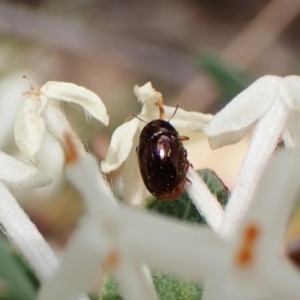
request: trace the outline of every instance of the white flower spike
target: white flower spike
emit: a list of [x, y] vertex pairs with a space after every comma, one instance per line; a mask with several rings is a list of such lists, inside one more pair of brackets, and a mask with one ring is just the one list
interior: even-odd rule
[[54, 137], [61, 143], [63, 142], [63, 134], [67, 133], [73, 138], [78, 148], [84, 154], [84, 148], [78, 137], [72, 129], [65, 115], [60, 106], [60, 101], [67, 102], [71, 102], [82, 106], [87, 113], [91, 115], [99, 121], [106, 125], [108, 124], [108, 117], [105, 106], [99, 97], [91, 91], [71, 83], [49, 81], [40, 88], [32, 88], [30, 92], [24, 93], [28, 96], [21, 105], [17, 114], [14, 127], [15, 139], [21, 153], [35, 165], [38, 163], [36, 156], [40, 148], [46, 127]]
[[249, 149], [240, 172], [237, 178], [228, 204], [225, 212], [225, 216], [221, 232], [226, 233], [236, 228], [236, 223], [243, 215], [246, 211], [262, 171], [263, 167], [274, 151], [279, 141], [283, 139], [287, 148], [296, 147], [300, 148], [299, 111], [299, 104], [300, 78], [297, 76], [289, 76], [284, 78], [269, 75], [261, 78], [256, 81], [245, 90], [233, 99], [225, 108], [215, 115], [211, 122], [207, 125], [204, 131], [208, 136], [212, 148], [216, 148], [231, 144], [239, 141], [243, 136], [252, 126], [256, 125], [253, 132]]
[[[134, 205], [140, 205], [144, 200], [146, 195], [146, 191], [139, 171], [135, 149], [138, 143], [139, 136], [145, 124], [136, 118], [133, 119], [123, 124], [114, 131], [106, 158], [101, 164], [101, 169], [103, 173], [108, 173], [118, 168], [124, 163], [123, 180], [124, 185], [123, 196], [125, 201]], [[159, 111], [156, 104], [162, 98], [162, 94], [156, 91], [153, 88], [150, 82], [141, 87], [135, 86], [134, 88], [134, 92], [142, 106], [141, 113], [137, 116], [141, 119], [148, 122], [159, 118]], [[178, 130], [202, 130], [205, 125], [212, 119], [211, 115], [192, 112], [187, 112], [182, 109], [178, 108], [175, 115], [169, 122]], [[166, 120], [170, 119], [176, 108], [164, 106]]]

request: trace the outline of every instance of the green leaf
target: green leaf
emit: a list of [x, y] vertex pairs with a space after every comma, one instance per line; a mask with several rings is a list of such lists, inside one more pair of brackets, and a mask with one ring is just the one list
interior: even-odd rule
[[174, 201], [163, 201], [152, 198], [148, 199], [145, 204], [145, 208], [147, 209], [156, 211], [164, 215], [176, 218], [181, 220], [185, 220], [191, 223], [204, 223], [204, 221], [196, 208], [192, 202], [187, 192], [184, 192], [180, 198]]
[[199, 284], [193, 283], [186, 281], [180, 280], [170, 276], [164, 274], [154, 273], [153, 278], [154, 284], [158, 295], [160, 300], [200, 300], [202, 295], [202, 290]]
[[[158, 297], [158, 299], [163, 300], [197, 300], [201, 299], [202, 291], [201, 287], [198, 284], [185, 281], [179, 280], [173, 277], [163, 274], [153, 272], [152, 276], [155, 287]], [[105, 285], [101, 300], [123, 300], [119, 293], [117, 285], [114, 279], [110, 276], [108, 276], [105, 281]]]
[[223, 208], [226, 206], [230, 193], [228, 189], [222, 181], [216, 174], [215, 172], [209, 169], [203, 169], [198, 171], [198, 173], [205, 183], [212, 194], [216, 197], [218, 201], [222, 206]]
[[[146, 209], [153, 210], [158, 212], [164, 215], [169, 216], [192, 223], [204, 223], [203, 219], [194, 205], [187, 192], [184, 192], [181, 197], [177, 200], [173, 201], [164, 201], [158, 200], [152, 197], [146, 201], [145, 206]], [[229, 192], [227, 188], [221, 180], [217, 176], [213, 171], [207, 169], [201, 170], [198, 173], [201, 177], [208, 187], [212, 194], [214, 194], [220, 203], [223, 207], [226, 205], [229, 194]]]
[[104, 287], [102, 295], [101, 300], [122, 300], [122, 298], [119, 293], [117, 285], [115, 281], [111, 276], [106, 276]]
[[36, 299], [36, 294], [34, 289], [24, 270], [15, 259], [15, 256], [7, 241], [0, 235], [0, 281], [2, 286], [0, 294], [0, 300], [31, 300]]
[[38, 291], [40, 287], [40, 282], [39, 280], [30, 266], [23, 256], [22, 256], [17, 252], [12, 252], [14, 259], [25, 274], [28, 280], [31, 284], [35, 291]]
[[208, 73], [218, 85], [220, 89], [221, 95], [225, 103], [229, 101], [246, 88], [254, 81], [249, 74], [242, 71], [232, 63], [229, 63], [220, 58], [220, 56], [212, 52], [202, 52], [197, 56], [196, 60], [201, 69]]

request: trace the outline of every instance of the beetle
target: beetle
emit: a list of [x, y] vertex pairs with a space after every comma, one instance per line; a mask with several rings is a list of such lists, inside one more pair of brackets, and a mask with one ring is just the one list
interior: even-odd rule
[[[138, 145], [136, 149], [140, 172], [144, 183], [149, 192], [158, 199], [166, 201], [174, 200], [180, 197], [184, 190], [185, 183], [190, 181], [186, 176], [188, 170], [191, 165], [187, 158], [187, 151], [183, 146], [182, 141], [188, 140], [190, 138], [184, 136], [180, 136], [174, 127], [169, 122], [164, 120], [164, 112], [163, 103], [162, 99], [157, 103], [160, 113], [160, 118], [147, 123], [140, 134]], [[173, 115], [176, 113], [177, 107], [176, 109]]]

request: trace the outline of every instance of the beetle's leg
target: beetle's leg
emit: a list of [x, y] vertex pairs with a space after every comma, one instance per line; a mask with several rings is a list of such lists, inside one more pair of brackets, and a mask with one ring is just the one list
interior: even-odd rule
[[190, 179], [186, 177], [186, 183], [187, 181], [190, 185], [192, 183]]
[[185, 160], [185, 164], [188, 165], [189, 162], [187, 160], [187, 151], [184, 147], [183, 150], [183, 155]]
[[185, 136], [181, 136], [179, 137], [181, 141], [185, 141], [189, 140], [189, 137]]
[[185, 166], [185, 172], [189, 172], [188, 171], [189, 168], [193, 168], [193, 165], [187, 160], [186, 159]]
[[160, 119], [164, 120], [165, 118], [165, 113], [163, 103], [163, 98], [161, 98], [157, 101], [156, 105], [158, 106], [159, 110], [159, 119]]

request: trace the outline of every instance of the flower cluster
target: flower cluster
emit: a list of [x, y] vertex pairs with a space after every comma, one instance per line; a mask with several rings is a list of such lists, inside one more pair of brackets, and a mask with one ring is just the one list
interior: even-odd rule
[[[144, 124], [139, 118], [147, 122], [158, 118], [158, 110], [155, 104], [162, 98], [161, 94], [153, 89], [150, 83], [133, 90], [143, 107], [139, 115], [117, 128], [113, 135], [106, 159], [101, 164], [101, 172], [108, 173], [123, 165], [123, 194], [126, 204], [117, 201], [99, 170], [97, 162], [93, 156], [84, 152], [81, 142], [71, 128], [59, 106], [57, 100], [74, 102], [81, 105], [92, 115], [106, 125], [108, 120], [104, 105], [94, 93], [72, 84], [51, 82], [29, 92], [29, 97], [23, 102], [16, 119], [15, 132], [16, 140], [21, 152], [35, 164], [45, 126], [59, 140], [65, 151], [67, 179], [81, 192], [85, 206], [85, 211], [60, 263], [33, 227], [22, 225], [31, 223], [19, 214], [14, 216], [17, 222], [9, 221], [11, 211], [21, 211], [8, 191], [8, 186], [21, 186], [29, 187], [40, 186], [50, 183], [34, 167], [19, 163], [4, 154], [0, 160], [9, 172], [0, 173], [0, 203], [1, 209], [0, 220], [13, 240], [32, 265], [43, 282], [39, 295], [40, 300], [62, 299], [66, 300], [87, 299], [85, 295], [97, 272], [110, 273], [115, 279], [122, 297], [127, 300], [140, 299], [158, 299], [149, 271], [156, 270], [181, 278], [204, 284], [203, 300], [231, 299], [297, 299], [300, 295], [300, 273], [288, 259], [283, 250], [284, 235], [300, 185], [300, 157], [298, 152], [299, 144], [299, 105], [300, 78], [296, 76], [285, 77], [265, 76], [254, 83], [230, 102], [224, 109], [214, 116], [178, 109], [171, 122], [176, 129], [202, 130], [208, 136], [212, 149], [239, 141], [248, 130], [253, 128], [250, 146], [225, 210], [219, 204], [192, 168], [186, 173], [192, 184], [186, 184], [186, 189], [197, 208], [207, 221], [207, 225], [194, 226], [128, 206], [140, 205], [147, 195], [139, 173], [135, 149]], [[273, 155], [278, 143], [282, 139], [287, 148], [293, 148], [297, 150], [282, 150]], [[26, 232], [22, 241], [15, 228], [15, 222]], [[165, 107], [167, 120], [173, 115], [175, 108]], [[34, 254], [30, 246], [31, 241], [39, 241]]]
[[97, 95], [91, 91], [71, 83], [49, 81], [41, 87], [33, 88], [28, 92], [24, 93], [27, 97], [20, 107], [15, 120], [15, 126], [14, 130], [16, 143], [23, 155], [36, 165], [37, 161], [36, 155], [40, 149], [46, 126], [55, 139], [62, 143], [64, 134], [71, 135], [78, 147], [84, 153], [84, 149], [80, 140], [72, 129], [63, 111], [60, 106], [60, 101], [74, 103], [84, 107], [85, 113], [92, 116], [107, 126], [109, 119], [107, 115], [105, 106]]
[[243, 217], [248, 208], [262, 171], [266, 163], [276, 148], [280, 140], [283, 140], [286, 148], [293, 149], [299, 149], [300, 144], [299, 139], [300, 134], [299, 129], [299, 101], [300, 77], [294, 76], [281, 77], [268, 75], [261, 78], [256, 81], [245, 90], [237, 96], [222, 110], [218, 113], [215, 116], [205, 129], [205, 132], [209, 138], [210, 144], [213, 149], [233, 143], [238, 142], [249, 129], [255, 126], [248, 151], [234, 186], [226, 211], [221, 231], [225, 233], [229, 231], [235, 230], [238, 220]]
[[[145, 123], [140, 121], [149, 122], [159, 118], [159, 111], [157, 108], [156, 103], [162, 98], [162, 94], [154, 90], [150, 82], [141, 87], [135, 86], [134, 92], [139, 101], [142, 105], [141, 113], [137, 117], [139, 118], [134, 118], [118, 127], [113, 134], [106, 158], [101, 164], [101, 168], [102, 172], [107, 173], [117, 169], [124, 163], [123, 178], [123, 197], [124, 201], [133, 205], [140, 205], [144, 200], [147, 193], [141, 178], [137, 162], [135, 150], [138, 143], [139, 137]], [[212, 119], [212, 115], [193, 112], [187, 112], [180, 108], [177, 109], [176, 114], [172, 117], [175, 111], [174, 107], [164, 106], [166, 120], [171, 118], [170, 123], [178, 130], [202, 130], [208, 123]]]
[[115, 278], [124, 299], [156, 299], [154, 288], [144, 264], [153, 269], [169, 273], [181, 278], [201, 282], [208, 280], [215, 285], [215, 289], [206, 291], [203, 296], [207, 299], [269, 299], [280, 296], [286, 299], [294, 299], [294, 295], [300, 295], [300, 274], [281, 252], [283, 235], [300, 183], [297, 179], [300, 174], [300, 160], [297, 153], [287, 152], [280, 153], [265, 170], [250, 207], [234, 236], [224, 240], [205, 226], [192, 226], [140, 211], [133, 210], [121, 204], [115, 206], [115, 200], [103, 177], [99, 175], [96, 161], [90, 154], [80, 159], [68, 159], [72, 154], [70, 150], [67, 154], [67, 177], [82, 194], [86, 205], [86, 213], [70, 245], [70, 251], [64, 258], [55, 276], [43, 286], [40, 296], [41, 300], [54, 299], [63, 295], [65, 299], [77, 299], [83, 291], [87, 290], [90, 282], [97, 272], [100, 266], [106, 271], [112, 273]]

